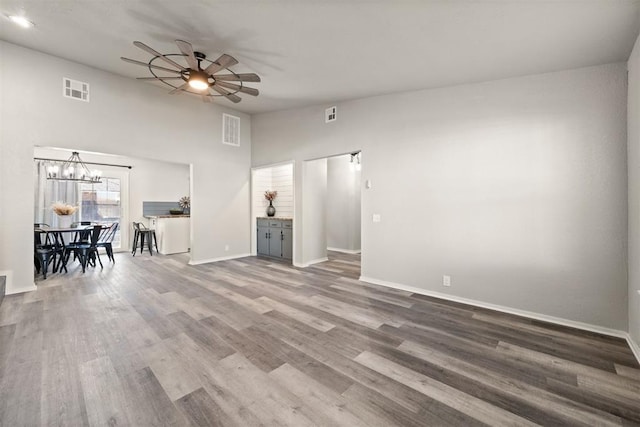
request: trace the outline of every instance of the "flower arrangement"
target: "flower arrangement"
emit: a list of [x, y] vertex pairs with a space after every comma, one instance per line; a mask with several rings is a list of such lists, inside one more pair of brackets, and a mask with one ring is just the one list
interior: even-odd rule
[[183, 196], [179, 201], [179, 205], [184, 209], [189, 209], [190, 207], [190, 196]]
[[77, 208], [79, 207], [60, 202], [56, 202], [51, 207], [54, 213], [60, 216], [65, 216], [72, 215], [79, 209]]
[[265, 199], [271, 202], [277, 197], [277, 191], [265, 191], [264, 195]]

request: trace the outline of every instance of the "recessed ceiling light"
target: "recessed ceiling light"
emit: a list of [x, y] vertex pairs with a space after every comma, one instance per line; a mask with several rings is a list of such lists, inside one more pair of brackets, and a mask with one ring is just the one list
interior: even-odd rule
[[11, 21], [20, 26], [24, 28], [30, 28], [34, 26], [35, 24], [23, 16], [13, 15], [8, 16], [8, 17]]

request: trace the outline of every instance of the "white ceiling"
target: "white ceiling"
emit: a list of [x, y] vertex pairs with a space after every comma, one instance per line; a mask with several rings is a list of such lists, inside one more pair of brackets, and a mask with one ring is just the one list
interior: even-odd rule
[[132, 45], [137, 39], [164, 53], [179, 53], [173, 39], [185, 39], [213, 59], [223, 52], [238, 58], [240, 64], [231, 68], [237, 72], [254, 72], [262, 76], [262, 83], [251, 84], [262, 92], [256, 99], [246, 95], [236, 109], [250, 113], [264, 112], [409, 90], [438, 87], [553, 71], [627, 60], [639, 28], [639, 0], [414, 0], [224, 0], [0, 0], [0, 14], [24, 14], [37, 24], [27, 31], [0, 18], [0, 39], [129, 77], [148, 76], [147, 69], [120, 61], [121, 56], [147, 61], [151, 56]]

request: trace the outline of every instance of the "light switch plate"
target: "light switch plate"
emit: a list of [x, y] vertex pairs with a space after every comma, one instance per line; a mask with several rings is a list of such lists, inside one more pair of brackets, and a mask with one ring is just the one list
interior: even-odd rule
[[367, 189], [371, 189], [372, 186], [371, 181], [372, 180], [366, 180], [365, 185], [365, 186]]
[[381, 215], [379, 214], [373, 214], [372, 219], [374, 223], [382, 222], [381, 221]]

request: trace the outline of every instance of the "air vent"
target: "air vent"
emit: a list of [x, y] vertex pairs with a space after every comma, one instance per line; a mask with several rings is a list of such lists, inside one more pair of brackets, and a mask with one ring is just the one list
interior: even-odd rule
[[338, 107], [334, 106], [325, 110], [325, 123], [328, 123], [336, 120], [337, 116], [337, 108]]
[[222, 142], [225, 144], [240, 147], [240, 118], [238, 117], [223, 113], [223, 129]]
[[67, 78], [63, 78], [63, 96], [69, 98], [89, 102], [89, 84], [87, 83], [74, 80]]

